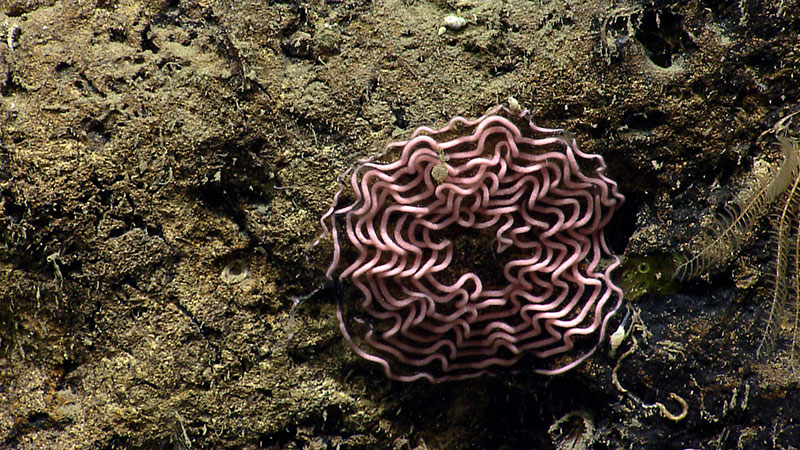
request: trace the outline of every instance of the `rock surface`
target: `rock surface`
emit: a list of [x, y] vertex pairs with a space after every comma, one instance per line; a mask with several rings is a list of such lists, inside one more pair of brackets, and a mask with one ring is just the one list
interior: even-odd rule
[[[754, 162], [777, 163], [781, 153], [764, 132], [798, 107], [800, 5], [786, 1], [633, 1], [367, 0], [277, 2], [5, 0], [0, 7], [0, 448], [40, 449], [129, 448], [342, 448], [446, 449], [469, 448], [787, 448], [800, 442], [800, 392], [782, 341], [772, 353], [755, 356], [769, 308], [770, 226], [766, 221], [731, 264], [705, 280], [636, 295], [627, 305], [641, 317], [614, 357], [606, 349], [572, 372], [556, 377], [533, 376], [523, 365], [489, 378], [439, 385], [389, 382], [376, 367], [354, 355], [341, 338], [335, 316], [338, 288], [324, 285], [330, 248], [308, 246], [346, 168], [421, 125], [442, 126], [452, 115], [474, 116], [513, 95], [543, 126], [569, 128], [586, 151], [602, 154], [627, 200], [608, 236], [612, 247], [620, 255], [665, 258], [681, 250], [754, 174]], [[437, 32], [449, 14], [465, 18], [464, 27]], [[302, 303], [296, 299], [324, 287]]]

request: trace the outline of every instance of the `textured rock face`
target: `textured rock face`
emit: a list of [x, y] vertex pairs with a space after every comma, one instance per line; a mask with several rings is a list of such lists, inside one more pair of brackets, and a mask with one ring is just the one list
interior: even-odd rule
[[[284, 448], [577, 448], [577, 443], [602, 448], [786, 448], [799, 442], [800, 395], [780, 347], [762, 359], [754, 357], [764, 320], [765, 272], [773, 258], [765, 245], [748, 247], [719, 276], [658, 295], [643, 292], [630, 306], [641, 314], [614, 358], [602, 347], [585, 363], [555, 378], [531, 374], [539, 358], [524, 359], [502, 376], [442, 384], [392, 382], [374, 365], [355, 355], [341, 336], [335, 310], [345, 288], [326, 288], [302, 302], [296, 300], [324, 283], [331, 247], [308, 248], [338, 186], [337, 175], [423, 124], [444, 124], [451, 116], [476, 116], [511, 95], [530, 108], [540, 125], [574, 130], [585, 153], [602, 155], [626, 200], [604, 232], [610, 248], [620, 255], [642, 257], [655, 269], [664, 255], [678, 251], [751, 175], [751, 163], [779, 161], [779, 150], [759, 135], [796, 108], [800, 9], [789, 1], [613, 2], [591, 0], [434, 2], [424, 0], [328, 1], [8, 1], [0, 2], [0, 447], [21, 449]], [[460, 240], [449, 269], [467, 268], [491, 283], [504, 283], [503, 261], [484, 257], [489, 238]], [[670, 393], [688, 402], [688, 415], [677, 424], [661, 416], [656, 401], [678, 416], [681, 406]], [[463, 17], [464, 26], [437, 34], [446, 16]], [[630, 395], [620, 393], [611, 380], [613, 368]]]

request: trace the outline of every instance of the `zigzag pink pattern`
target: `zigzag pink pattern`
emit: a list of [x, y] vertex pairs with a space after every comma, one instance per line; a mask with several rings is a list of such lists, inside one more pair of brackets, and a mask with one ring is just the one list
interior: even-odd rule
[[[620, 260], [608, 250], [602, 231], [624, 199], [614, 182], [604, 175], [605, 165], [601, 156], [580, 152], [574, 139], [559, 130], [534, 126], [527, 111], [516, 114], [500, 106], [477, 120], [455, 117], [441, 130], [419, 127], [409, 140], [390, 144], [380, 160], [398, 154], [396, 162], [366, 161], [349, 173], [353, 201], [344, 206], [338, 204], [344, 189], [337, 193], [332, 207], [321, 219], [324, 231], [332, 236], [334, 251], [327, 277], [349, 278], [364, 296], [359, 308], [366, 319], [365, 332], [358, 342], [352, 338], [340, 306], [338, 313], [342, 334], [358, 355], [381, 366], [388, 377], [403, 381], [426, 379], [433, 382], [479, 376], [496, 366], [511, 366], [527, 353], [538, 357], [537, 372], [554, 375], [571, 369], [591, 355], [603, 340], [609, 320], [622, 303], [622, 293], [610, 277]], [[490, 285], [467, 266], [470, 261], [483, 261], [489, 258], [504, 258], [504, 263], [495, 263], [498, 273]], [[489, 236], [485, 255], [470, 255], [463, 264], [455, 251], [457, 240], [480, 242]], [[437, 182], [434, 167], [444, 164], [448, 174]], [[342, 268], [344, 250], [356, 257]], [[583, 173], [579, 165], [592, 167], [591, 173]], [[346, 241], [339, 236], [343, 226]]]

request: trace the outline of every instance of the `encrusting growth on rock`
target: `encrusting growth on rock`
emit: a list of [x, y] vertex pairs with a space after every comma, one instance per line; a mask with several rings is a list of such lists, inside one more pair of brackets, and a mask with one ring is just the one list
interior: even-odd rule
[[537, 372], [554, 375], [571, 369], [591, 355], [604, 339], [609, 320], [622, 303], [622, 292], [610, 278], [620, 260], [607, 249], [603, 230], [623, 201], [615, 182], [606, 177], [602, 156], [580, 152], [574, 139], [558, 129], [545, 129], [532, 124], [529, 111], [513, 111], [500, 105], [475, 121], [456, 116], [441, 130], [419, 127], [408, 140], [389, 144], [385, 153], [354, 168], [349, 174], [350, 187], [337, 193], [331, 208], [321, 219], [325, 234], [333, 239], [333, 256], [327, 276], [350, 280], [361, 293], [358, 305], [346, 309], [341, 302], [337, 312], [343, 336], [358, 355], [381, 366], [388, 377], [403, 381], [426, 379], [434, 382], [475, 377], [501, 366], [515, 365], [524, 355], [533, 355]]

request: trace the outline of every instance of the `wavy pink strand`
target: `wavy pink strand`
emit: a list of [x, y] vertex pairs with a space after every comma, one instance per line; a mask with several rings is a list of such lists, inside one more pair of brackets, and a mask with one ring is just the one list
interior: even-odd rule
[[[455, 117], [444, 129], [417, 128], [409, 140], [389, 144], [384, 155], [398, 153], [397, 160], [386, 164], [374, 158], [346, 173], [352, 191], [353, 203], [338, 205], [343, 190], [336, 194], [333, 205], [322, 218], [323, 235], [332, 235], [334, 256], [326, 275], [350, 279], [363, 295], [360, 308], [369, 328], [358, 341], [350, 334], [341, 308], [337, 313], [343, 335], [358, 355], [381, 366], [388, 377], [403, 381], [425, 379], [434, 382], [475, 377], [499, 367], [511, 366], [528, 353], [538, 359], [537, 373], [556, 374], [570, 370], [594, 353], [603, 340], [610, 319], [622, 303], [622, 293], [610, 277], [620, 260], [607, 249], [603, 229], [624, 200], [615, 182], [606, 177], [603, 157], [579, 151], [575, 139], [566, 137], [561, 130], [541, 128], [530, 122], [528, 110], [517, 115], [504, 107], [498, 107], [477, 120]], [[455, 239], [476, 239], [484, 234], [491, 229], [494, 236], [484, 255], [474, 255], [473, 260], [504, 256], [504, 267], [497, 267], [504, 281], [501, 286], [488, 286], [477, 274], [455, 264]], [[438, 184], [432, 174], [438, 164], [444, 164], [448, 175]], [[342, 267], [344, 245], [353, 250], [357, 256]], [[594, 168], [586, 174], [581, 170], [581, 164]]]

